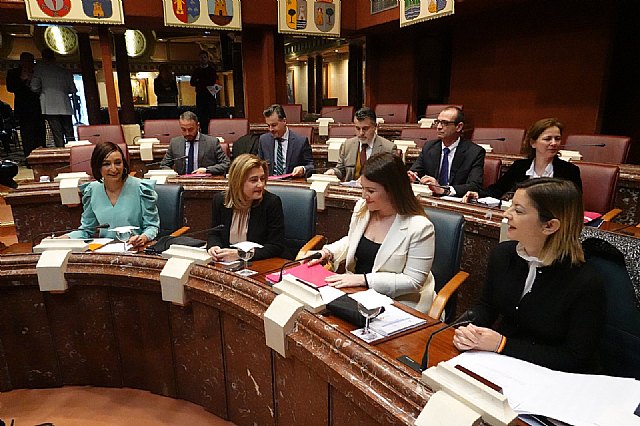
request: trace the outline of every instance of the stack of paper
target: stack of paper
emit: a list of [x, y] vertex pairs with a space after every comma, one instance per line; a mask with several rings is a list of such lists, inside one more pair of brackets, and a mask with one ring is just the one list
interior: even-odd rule
[[488, 352], [475, 352], [471, 351], [460, 355], [446, 362], [452, 365], [460, 365], [501, 387], [513, 410], [521, 414], [537, 414], [575, 425], [592, 425], [596, 426], [621, 425], [640, 425], [640, 418], [633, 413], [640, 402], [640, 380], [599, 375], [573, 374], [553, 370], [510, 357]]
[[393, 305], [385, 306], [385, 311], [379, 315], [370, 322], [370, 328], [379, 334], [386, 337], [387, 336], [404, 331], [422, 324], [426, 323], [426, 320], [415, 316]]

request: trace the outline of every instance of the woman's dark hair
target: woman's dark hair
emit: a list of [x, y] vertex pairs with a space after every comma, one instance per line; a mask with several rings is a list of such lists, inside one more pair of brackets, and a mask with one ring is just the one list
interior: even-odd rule
[[128, 175], [129, 171], [129, 165], [125, 155], [120, 147], [116, 144], [112, 142], [102, 142], [97, 144], [93, 151], [91, 158], [91, 167], [94, 178], [99, 181], [102, 181], [101, 167], [104, 160], [107, 156], [113, 152], [118, 152], [121, 154], [123, 163], [123, 171], [121, 179], [124, 181]]
[[363, 168], [362, 175], [371, 181], [382, 185], [390, 198], [391, 202], [398, 214], [405, 215], [419, 215], [426, 216], [424, 209], [414, 194], [411, 187], [407, 174], [405, 165], [401, 158], [391, 153], [380, 153], [372, 156], [368, 159]]
[[564, 132], [564, 124], [555, 118], [546, 118], [537, 121], [530, 126], [525, 134], [524, 143], [526, 146], [528, 158], [533, 159], [536, 153], [535, 148], [531, 146], [532, 142], [537, 140], [544, 131], [552, 127], [557, 127], [560, 131], [561, 136]]

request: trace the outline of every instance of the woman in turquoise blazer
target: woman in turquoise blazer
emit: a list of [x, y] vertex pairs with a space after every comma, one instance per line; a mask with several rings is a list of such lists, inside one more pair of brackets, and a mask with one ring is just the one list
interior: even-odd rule
[[157, 195], [154, 189], [154, 182], [140, 179], [128, 175], [129, 171], [128, 163], [119, 146], [109, 141], [96, 145], [91, 158], [92, 173], [97, 180], [81, 186], [83, 209], [81, 224], [78, 230], [65, 234], [69, 238], [92, 238], [98, 226], [108, 224], [108, 228], [100, 229], [100, 237], [115, 238], [115, 233], [107, 230], [121, 226], [137, 226], [128, 242], [135, 247], [141, 246], [154, 239], [158, 232], [160, 223], [156, 203]]

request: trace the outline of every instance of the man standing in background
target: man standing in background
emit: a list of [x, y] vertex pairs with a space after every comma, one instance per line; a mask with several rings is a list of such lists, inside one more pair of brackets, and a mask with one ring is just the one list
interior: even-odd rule
[[40, 103], [42, 112], [51, 129], [56, 147], [64, 147], [64, 143], [75, 139], [74, 134], [72, 117], [73, 111], [69, 96], [78, 92], [73, 80], [73, 74], [56, 63], [54, 51], [46, 47], [42, 52], [42, 62], [36, 65], [31, 83], [31, 90], [40, 94]]
[[208, 51], [201, 50], [199, 54], [200, 65], [193, 72], [191, 76], [190, 85], [196, 88], [196, 108], [201, 132], [208, 133], [210, 119], [215, 117], [216, 106], [215, 87], [217, 80], [217, 74], [214, 65], [210, 63]]
[[20, 135], [25, 157], [26, 159], [34, 148], [46, 146], [46, 131], [44, 119], [42, 115], [39, 96], [31, 90], [31, 82], [34, 71], [35, 60], [34, 55], [28, 52], [22, 52], [20, 56], [20, 67], [8, 70], [6, 80], [7, 90], [14, 94], [14, 110], [15, 116], [20, 126]]

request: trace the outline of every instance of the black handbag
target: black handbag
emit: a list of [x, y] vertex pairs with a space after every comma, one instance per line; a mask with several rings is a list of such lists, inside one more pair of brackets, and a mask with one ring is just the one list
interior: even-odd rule
[[[366, 323], [366, 319], [358, 310], [358, 302], [346, 294], [345, 294], [337, 298], [327, 304], [327, 309], [334, 315], [360, 328], [364, 327]], [[380, 313], [384, 312], [384, 308], [382, 308]]]
[[172, 236], [168, 235], [159, 238], [156, 243], [146, 248], [145, 248], [144, 252], [148, 254], [160, 254], [164, 251], [168, 249], [172, 244], [176, 244], [189, 246], [194, 247], [202, 247], [206, 245], [206, 241], [193, 238], [186, 236]]

